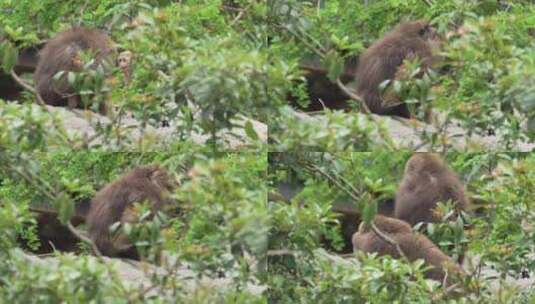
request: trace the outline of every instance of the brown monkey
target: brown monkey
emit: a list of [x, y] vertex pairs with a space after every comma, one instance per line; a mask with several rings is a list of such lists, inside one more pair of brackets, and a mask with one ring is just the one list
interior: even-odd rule
[[[310, 102], [306, 108], [301, 107], [291, 95], [289, 99], [292, 105], [297, 108], [308, 112], [313, 111], [320, 111], [326, 108], [334, 110], [339, 110], [348, 109], [349, 105], [348, 101], [350, 98], [340, 89], [336, 83], [331, 81], [327, 76], [328, 72], [318, 60], [306, 59], [300, 62], [299, 67], [304, 72], [304, 76], [306, 80], [307, 90], [310, 100]], [[347, 58], [344, 64], [343, 72], [340, 76], [340, 80], [345, 86], [354, 81], [356, 69], [359, 57], [353, 56]]]
[[[340, 224], [341, 234], [344, 246], [339, 250], [335, 249], [329, 239], [323, 236], [321, 241], [324, 247], [331, 251], [344, 254], [353, 252], [352, 238], [354, 233], [358, 231], [358, 226], [361, 221], [361, 212], [352, 200], [346, 199], [338, 199], [333, 202], [331, 210], [337, 214], [337, 219]], [[298, 180], [293, 182], [281, 182], [276, 185], [277, 191], [269, 192], [267, 197], [271, 201], [280, 201], [288, 203], [298, 194], [303, 190], [304, 184]], [[387, 216], [392, 216], [394, 211], [394, 197], [383, 198], [378, 201], [378, 213]], [[378, 192], [372, 192], [372, 197], [376, 198], [383, 195]], [[302, 205], [307, 205], [303, 200]]]
[[[376, 215], [374, 221], [375, 225], [380, 231], [398, 244], [402, 252], [407, 259], [411, 262], [422, 258], [427, 266], [433, 267], [425, 273], [426, 277], [443, 282], [447, 272], [449, 278], [456, 275], [461, 277], [464, 273], [461, 267], [445, 254], [430, 240], [422, 234], [411, 230], [411, 226], [404, 221], [380, 215]], [[385, 255], [389, 255], [395, 258], [399, 258], [400, 254], [396, 246], [387, 242], [363, 222], [359, 226], [358, 232], [353, 235], [353, 243], [354, 251], [361, 251], [369, 253], [376, 253], [380, 256]], [[452, 284], [453, 280], [449, 279], [447, 281], [448, 285]]]
[[371, 112], [381, 115], [393, 115], [411, 119], [411, 115], [406, 104], [398, 101], [389, 101], [387, 105], [380, 92], [379, 85], [384, 81], [390, 79], [395, 79], [397, 70], [402, 64], [404, 60], [418, 57], [421, 61], [423, 71], [430, 67], [437, 57], [433, 57], [432, 50], [438, 43], [437, 35], [434, 29], [430, 26], [428, 22], [420, 20], [421, 21], [406, 22], [399, 25], [381, 39], [372, 44], [360, 57], [356, 75], [357, 84], [356, 89], [357, 94], [362, 98]]
[[[68, 228], [59, 221], [57, 214], [47, 213], [41, 213], [36, 216], [37, 228], [37, 234], [39, 238], [40, 245], [36, 252], [42, 254], [52, 252], [56, 250], [70, 252], [76, 252], [79, 248], [78, 246], [79, 240]], [[81, 223], [77, 218], [71, 219], [71, 223], [74, 227]]]
[[137, 215], [134, 207], [134, 203], [147, 201], [151, 204], [151, 208], [153, 213], [160, 211], [166, 206], [173, 204], [173, 200], [169, 198], [169, 194], [176, 188], [176, 184], [166, 171], [158, 166], [154, 165], [138, 167], [102, 189], [96, 194], [91, 203], [91, 207], [87, 220], [89, 236], [95, 243], [101, 253], [107, 256], [140, 259], [139, 255], [135, 247], [124, 233], [118, 232], [114, 234], [110, 231], [110, 226], [116, 222], [125, 223], [132, 223], [137, 221]]
[[128, 51], [124, 51], [120, 53], [119, 54], [117, 58], [117, 66], [121, 69], [123, 73], [125, 78], [125, 82], [128, 83], [130, 79], [131, 73], [132, 52]]
[[[349, 201], [335, 201], [331, 210], [339, 214], [337, 218], [340, 223], [342, 235], [345, 246], [339, 253], [350, 253], [353, 251], [352, 240], [354, 233], [358, 231], [359, 226], [358, 226], [361, 221], [361, 212], [355, 205], [355, 204]], [[394, 207], [394, 198], [386, 198], [378, 201], [378, 214], [388, 216], [392, 216]]]
[[441, 220], [435, 216], [433, 211], [439, 202], [446, 202], [450, 199], [455, 205], [457, 210], [466, 210], [468, 206], [469, 201], [465, 194], [464, 187], [457, 175], [444, 162], [437, 154], [429, 153], [415, 153], [406, 163], [404, 175], [397, 191], [395, 205], [394, 216], [407, 222], [412, 225], [414, 225], [419, 222], [435, 222]]
[[[14, 71], [16, 74], [25, 73], [33, 73], [37, 64], [37, 57], [38, 49], [34, 47], [21, 48], [16, 64], [14, 67]], [[0, 71], [0, 99], [9, 100], [16, 100], [20, 99], [21, 93], [25, 90], [13, 78], [11, 75], [3, 73], [4, 72]], [[2, 44], [2, 40], [0, 36], [0, 49]]]
[[[35, 215], [36, 227], [37, 228], [36, 232], [39, 239], [39, 247], [34, 252], [42, 254], [52, 252], [56, 250], [62, 251], [75, 252], [79, 251], [79, 240], [65, 225], [61, 223], [58, 217], [58, 211], [51, 208], [45, 207], [40, 208], [34, 207], [30, 207], [29, 210]], [[90, 206], [90, 200], [86, 199], [75, 203], [73, 216], [71, 217], [70, 222], [74, 227], [84, 223]], [[19, 241], [24, 248], [30, 249], [25, 240], [20, 237]]]
[[[95, 68], [100, 64], [110, 60], [115, 54], [115, 50], [112, 42], [106, 33], [98, 30], [80, 27], [76, 27], [60, 33], [48, 42], [40, 53], [38, 62], [34, 76], [36, 90], [41, 96], [45, 103], [55, 106], [67, 106], [70, 108], [83, 108], [80, 98], [68, 84], [66, 76], [62, 77], [58, 82], [54, 81], [54, 76], [61, 71], [67, 71], [80, 72], [83, 67], [83, 63], [81, 59], [81, 51], [88, 51], [93, 52], [95, 57]], [[101, 103], [99, 110], [104, 115], [107, 110], [105, 105]]]
[[38, 61], [38, 53], [39, 51], [38, 47], [31, 47], [23, 48], [20, 52], [14, 69], [16, 73], [32, 73], [35, 71]]

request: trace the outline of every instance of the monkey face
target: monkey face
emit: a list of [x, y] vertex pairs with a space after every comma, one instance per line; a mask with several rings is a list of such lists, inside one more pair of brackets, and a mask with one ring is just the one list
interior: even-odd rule
[[82, 68], [84, 63], [82, 59], [81, 51], [82, 51], [80, 47], [75, 44], [71, 44], [66, 46], [64, 51], [68, 59], [69, 58], [70, 58], [70, 62], [71, 68], [75, 71], [80, 71]]
[[164, 192], [171, 192], [178, 186], [176, 180], [165, 170], [159, 168], [153, 172], [151, 176], [151, 181], [159, 188]]
[[420, 37], [427, 42], [432, 50], [437, 50], [441, 49], [442, 45], [442, 40], [437, 31], [434, 27], [429, 24], [430, 23], [425, 22], [420, 25], [420, 29], [418, 33], [419, 38]]
[[77, 70], [82, 68], [83, 66], [83, 62], [80, 55], [78, 54], [74, 55], [71, 62], [73, 67]]
[[128, 69], [131, 63], [132, 57], [132, 53], [129, 51], [123, 51], [118, 55], [117, 62], [117, 66], [123, 70]]

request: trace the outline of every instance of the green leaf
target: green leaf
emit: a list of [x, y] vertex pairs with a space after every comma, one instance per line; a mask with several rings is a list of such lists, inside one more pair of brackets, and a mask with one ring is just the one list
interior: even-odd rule
[[13, 69], [16, 64], [18, 57], [18, 50], [10, 43], [5, 43], [3, 50], [2, 62], [2, 66], [5, 72], [8, 73]]
[[74, 205], [69, 196], [65, 194], [60, 194], [53, 203], [54, 207], [58, 210], [58, 217], [60, 221], [64, 224], [66, 224], [70, 219], [74, 213]]
[[367, 203], [366, 203], [362, 211], [362, 219], [367, 223], [371, 223], [371, 222], [377, 213], [378, 211], [378, 207], [376, 201], [371, 201]]
[[76, 77], [75, 73], [71, 72], [68, 72], [67, 75], [67, 79], [69, 84], [72, 85], [75, 83]]
[[247, 121], [245, 124], [244, 128], [246, 133], [248, 137], [254, 140], [258, 140], [259, 139], [258, 135], [254, 129], [253, 124], [250, 122], [252, 121]]
[[324, 64], [327, 68], [328, 73], [327, 76], [331, 82], [336, 82], [337, 78], [342, 74], [344, 67], [344, 63], [343, 59], [339, 56], [337, 52], [333, 51], [329, 51], [331, 52], [328, 52], [323, 61]]

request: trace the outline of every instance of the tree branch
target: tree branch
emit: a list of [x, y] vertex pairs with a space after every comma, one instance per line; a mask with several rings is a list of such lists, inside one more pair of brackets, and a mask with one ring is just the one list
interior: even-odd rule
[[362, 109], [365, 114], [371, 114], [371, 112], [368, 107], [367, 105], [362, 98], [353, 92], [344, 85], [339, 77], [338, 77], [336, 81], [337, 84], [340, 89], [348, 96], [353, 100], [358, 101], [361, 106]]
[[[15, 73], [14, 69], [10, 69], [10, 73], [14, 80], [21, 86], [32, 93], [36, 96], [37, 103], [49, 114], [52, 120], [52, 122], [55, 128], [59, 131], [60, 129], [56, 122], [55, 118], [53, 117], [53, 113], [47, 108], [46, 104], [39, 93], [35, 88], [28, 84]], [[60, 138], [71, 147], [74, 146], [73, 142], [66, 136], [60, 133], [57, 133], [61, 135]]]
[[97, 257], [102, 257], [102, 255], [101, 253], [94, 242], [86, 236], [84, 235], [73, 226], [70, 221], [67, 221], [67, 226], [72, 233], [79, 239], [84, 242], [90, 245], [91, 246], [94, 253]]
[[371, 228], [376, 235], [377, 235], [383, 240], [389, 244], [395, 247], [401, 257], [408, 261], [410, 261], [408, 259], [402, 250], [398, 242], [394, 240], [380, 230], [375, 224], [376, 223], [371, 223]]
[[46, 106], [46, 104], [40, 95], [33, 87], [28, 84], [23, 80], [15, 73], [14, 69], [10, 69], [10, 73], [14, 80], [25, 89], [31, 92], [36, 96], [37, 100], [38, 103], [42, 106], [50, 113], [49, 109]]

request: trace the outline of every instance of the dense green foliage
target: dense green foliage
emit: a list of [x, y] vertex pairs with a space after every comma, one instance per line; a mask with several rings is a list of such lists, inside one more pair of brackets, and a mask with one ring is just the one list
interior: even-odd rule
[[[35, 45], [72, 26], [82, 26], [102, 29], [108, 32], [121, 51], [127, 49], [134, 54], [128, 81], [118, 68], [103, 74], [82, 72], [70, 73], [69, 81], [82, 96], [92, 96], [93, 104], [98, 100], [105, 101], [113, 111], [110, 124], [93, 126], [110, 150], [141, 145], [121, 140], [121, 133], [132, 132], [120, 124], [125, 118], [132, 117], [140, 121], [139, 131], [143, 132], [148, 126], [159, 127], [163, 124], [170, 124], [174, 138], [181, 141], [188, 140], [193, 132], [209, 135], [212, 148], [225, 149], [225, 144], [218, 132], [236, 127], [236, 120], [244, 117], [266, 122], [275, 105], [282, 102], [277, 89], [270, 90], [287, 82], [285, 66], [270, 62], [267, 49], [265, 2], [246, 2], [239, 5], [217, 0], [175, 2], [171, 1], [85, 1], [79, 0], [59, 4], [55, 1], [32, 1], [26, 2], [0, 1], [0, 10], [11, 17], [0, 20], [0, 56], [4, 72], [9, 73], [16, 62], [17, 54], [30, 45]], [[24, 130], [7, 128], [14, 125], [33, 125], [38, 128], [51, 120], [50, 113], [28, 112], [21, 106], [1, 113], [2, 117], [11, 121], [2, 128], [2, 132], [14, 137], [25, 137]], [[72, 139], [68, 143], [61, 124], [55, 122], [54, 127], [39, 132], [49, 144], [64, 146], [84, 146], [86, 139]], [[263, 145], [250, 124], [242, 126], [257, 149]], [[23, 99], [29, 103], [35, 103], [35, 97], [28, 95]], [[13, 144], [8, 141], [0, 144], [7, 146]], [[64, 140], [56, 141], [56, 135]], [[151, 145], [145, 142], [144, 149]]]
[[[0, 303], [531, 303], [535, 303], [535, 153], [514, 153], [519, 146], [530, 148], [535, 138], [535, 3], [527, 0], [97, 0], [0, 0], [0, 93], [8, 99], [0, 101]], [[435, 212], [446, 221], [413, 227], [455, 260], [465, 253], [465, 276], [453, 288], [425, 278], [425, 263], [353, 252], [351, 236], [361, 222], [371, 222], [375, 215], [391, 208], [406, 162], [413, 151], [399, 150], [416, 137], [415, 150], [437, 150], [466, 186], [472, 206], [454, 219], [452, 202], [441, 202]], [[296, 110], [296, 105], [307, 106], [315, 89], [309, 68], [317, 68], [332, 88], [354, 89], [358, 79], [338, 83], [366, 48], [402, 21], [428, 19], [440, 36], [439, 62], [423, 74], [419, 58], [404, 60], [401, 76], [382, 85], [408, 104], [413, 116], [422, 122], [430, 108], [436, 116], [429, 123], [436, 132], [415, 132], [412, 136], [392, 138], [397, 126], [416, 128], [421, 123], [363, 114], [364, 107], [354, 97], [347, 111], [326, 109], [306, 115]], [[177, 202], [163, 214], [151, 217], [149, 202], [138, 202], [133, 209], [142, 221], [118, 225], [141, 254], [140, 263], [100, 256], [85, 237], [88, 227], [83, 223], [74, 228], [80, 233], [74, 250], [41, 254], [39, 212], [53, 212], [64, 226], [80, 204], [89, 202], [99, 190], [136, 166], [156, 163], [168, 170], [179, 185], [171, 197]], [[133, 57], [129, 72], [107, 62], [94, 68], [94, 52], [82, 52], [83, 71], [60, 72], [91, 110], [98, 110], [98, 102], [105, 102], [111, 110], [99, 122], [92, 111], [49, 110], [36, 104], [33, 76], [17, 64], [23, 55], [66, 29], [80, 26], [105, 30], [120, 51], [129, 50]], [[455, 139], [472, 135], [484, 141], [457, 147]], [[9, 98], [12, 87], [25, 91]], [[81, 134], [72, 131], [77, 128], [95, 131]], [[137, 272], [125, 279], [125, 269]], [[489, 152], [485, 144], [492, 144], [496, 151]]]
[[[232, 288], [215, 295], [198, 290], [201, 294], [189, 294], [178, 282], [171, 284], [165, 281], [153, 281], [154, 288], [176, 288], [177, 294], [165, 301], [172, 301], [179, 299], [202, 303], [202, 299], [233, 299], [238, 302], [250, 302], [255, 298], [250, 295], [240, 300], [247, 292], [239, 292], [250, 283], [257, 283], [265, 269], [265, 255], [267, 243], [268, 217], [265, 198], [266, 194], [265, 177], [267, 158], [261, 154], [253, 153], [215, 155], [196, 153], [137, 153], [55, 152], [18, 157], [13, 154], [4, 154], [0, 159], [0, 196], [2, 200], [1, 219], [3, 230], [0, 252], [3, 260], [0, 299], [12, 303], [35, 303], [63, 301], [72, 302], [121, 298], [126, 296], [140, 303], [154, 296], [132, 291], [131, 282], [121, 282], [112, 269], [87, 258], [62, 257], [57, 271], [50, 273], [40, 266], [26, 263], [22, 257], [17, 258], [16, 240], [35, 245], [35, 222], [28, 207], [58, 208], [60, 217], [67, 219], [72, 211], [74, 202], [92, 197], [96, 191], [134, 166], [150, 163], [159, 163], [175, 175], [182, 182], [175, 196], [178, 202], [174, 217], [156, 218], [152, 221], [134, 226], [129, 236], [137, 242], [138, 247], [148, 261], [153, 261], [155, 256], [143, 248], [163, 248], [182, 265], [187, 265], [195, 274], [216, 278], [222, 273], [233, 282]], [[32, 287], [37, 297], [28, 298], [28, 293], [19, 292]], [[89, 247], [83, 243], [82, 252], [90, 253]], [[257, 261], [259, 266], [252, 266], [252, 261]]]
[[[421, 79], [409, 78], [394, 86], [396, 93], [407, 103], [420, 102], [423, 106], [412, 109], [416, 117], [422, 118], [425, 109], [430, 108], [444, 117], [435, 123], [439, 128], [453, 121], [471, 133], [482, 135], [496, 134], [500, 141], [500, 146], [513, 148], [516, 140], [533, 141], [534, 100], [533, 87], [533, 66], [535, 14], [535, 7], [531, 1], [464, 1], [458, 0], [436, 1], [301, 1], [283, 0], [271, 2], [270, 14], [273, 25], [268, 29], [271, 40], [270, 50], [274, 57], [292, 67], [293, 80], [306, 76], [307, 72], [297, 68], [301, 62], [317, 62], [317, 68], [325, 69], [330, 80], [335, 81], [344, 70], [344, 62], [359, 55], [364, 49], [401, 21], [421, 19], [430, 20], [442, 37], [442, 63], [429, 78], [425, 77]], [[369, 128], [374, 128], [374, 122], [367, 122], [371, 127], [354, 127], [363, 123], [351, 113], [344, 113], [344, 118], [329, 114], [321, 128], [316, 124], [296, 128], [292, 127], [301, 123], [300, 119], [287, 114], [287, 109], [281, 108], [281, 114], [273, 117], [270, 123], [270, 136], [273, 140], [273, 149], [280, 151], [312, 146], [323, 151], [343, 150], [356, 151], [369, 151]], [[309, 102], [304, 77], [301, 81], [294, 81], [289, 93], [296, 97], [301, 104]], [[424, 136], [424, 141], [434, 141]], [[293, 132], [287, 133], [289, 126]], [[355, 85], [350, 82], [349, 89]]]
[[[379, 205], [385, 203], [385, 198], [393, 197], [409, 153], [374, 152], [370, 153], [289, 153], [270, 155], [269, 178], [270, 192], [278, 192], [281, 182], [304, 187], [291, 201], [285, 202], [276, 198], [270, 198], [269, 209], [273, 219], [270, 232], [269, 257], [270, 300], [276, 302], [352, 303], [356, 302], [383, 303], [399, 302], [438, 303], [449, 301], [444, 288], [423, 278], [423, 264], [416, 262], [411, 264], [390, 258], [351, 254], [338, 257], [344, 241], [345, 227], [340, 225], [347, 219], [340, 216], [339, 202], [344, 202], [359, 212], [361, 219], [371, 219], [376, 213]], [[535, 266], [529, 253], [535, 248], [532, 224], [533, 211], [534, 177], [528, 168], [532, 168], [534, 157], [529, 154], [470, 154], [448, 153], [445, 158], [467, 186], [468, 193], [473, 203], [463, 221], [473, 228], [464, 231], [461, 220], [420, 227], [443, 251], [452, 257], [465, 248], [469, 257], [479, 257], [464, 265], [468, 275], [463, 285], [464, 293], [455, 303], [531, 303], [535, 296], [531, 288], [515, 294], [515, 289], [507, 284], [523, 277], [522, 273], [532, 274]], [[441, 214], [448, 214], [448, 208], [441, 208]]]

